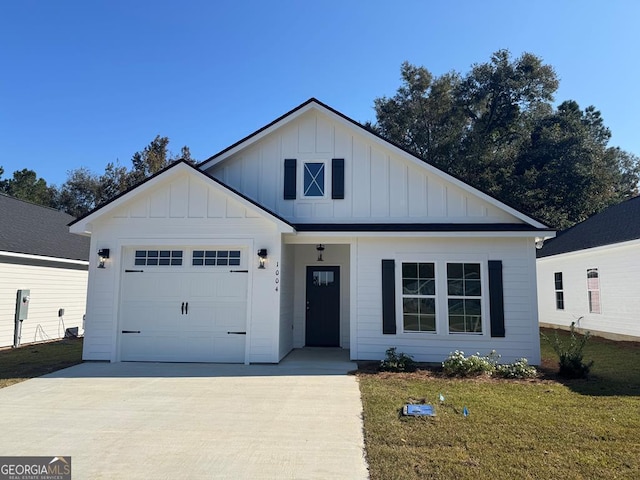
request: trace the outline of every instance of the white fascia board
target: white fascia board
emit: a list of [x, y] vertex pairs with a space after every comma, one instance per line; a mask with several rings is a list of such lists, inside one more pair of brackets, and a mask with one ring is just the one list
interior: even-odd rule
[[42, 260], [54, 262], [74, 264], [83, 265], [89, 265], [89, 261], [77, 260], [46, 256], [29, 254], [18, 253], [5, 251], [0, 251], [0, 256], [20, 258], [38, 260]]
[[445, 232], [404, 232], [382, 231], [378, 232], [348, 231], [342, 231], [338, 232], [297, 232], [296, 237], [301, 239], [310, 238], [359, 237], [377, 237], [400, 238], [448, 238], [452, 237], [461, 238], [502, 238], [506, 237], [511, 238], [539, 238], [539, 232], [505, 232], [501, 231], [489, 232], [459, 232], [455, 231]]

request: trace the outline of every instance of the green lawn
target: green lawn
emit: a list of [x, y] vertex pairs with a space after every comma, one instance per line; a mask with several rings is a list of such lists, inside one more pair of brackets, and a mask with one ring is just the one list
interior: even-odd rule
[[46, 374], [81, 362], [82, 350], [82, 339], [77, 338], [23, 346], [15, 349], [9, 348], [0, 350], [0, 389], [28, 379]]
[[[431, 478], [454, 479], [588, 479], [640, 478], [640, 344], [613, 342], [593, 337], [585, 349], [585, 360], [596, 360], [589, 380], [562, 381], [554, 376], [555, 362], [551, 348], [542, 342], [544, 376], [534, 381], [475, 379], [447, 379], [437, 373], [422, 371], [410, 374], [359, 374], [363, 402], [366, 450], [372, 479], [420, 479]], [[398, 415], [403, 404], [423, 399], [436, 405], [436, 418], [408, 418]], [[438, 401], [439, 392], [446, 398], [442, 406]], [[468, 408], [469, 417], [461, 415], [464, 405]]]

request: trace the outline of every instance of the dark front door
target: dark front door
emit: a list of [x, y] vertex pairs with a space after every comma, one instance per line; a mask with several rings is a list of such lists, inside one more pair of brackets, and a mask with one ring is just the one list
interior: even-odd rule
[[306, 346], [314, 346], [335, 347], [340, 346], [340, 290], [339, 275], [340, 267], [324, 267], [315, 266], [307, 267], [306, 288]]

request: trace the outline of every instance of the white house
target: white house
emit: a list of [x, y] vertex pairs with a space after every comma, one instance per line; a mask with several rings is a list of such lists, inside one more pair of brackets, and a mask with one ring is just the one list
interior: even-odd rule
[[546, 243], [538, 253], [538, 294], [541, 325], [567, 328], [575, 321], [577, 327], [608, 338], [638, 340], [640, 336], [640, 288], [637, 279], [640, 274], [640, 197], [635, 197], [620, 204], [613, 206], [561, 233], [554, 239]]
[[[68, 328], [81, 335], [87, 294], [89, 239], [70, 234], [67, 225], [75, 218], [62, 212], [0, 194], [0, 347], [15, 346], [28, 343], [62, 338]], [[22, 313], [23, 319], [16, 322], [17, 309]]]
[[[179, 161], [70, 225], [72, 232], [91, 236], [91, 258], [84, 352], [85, 360], [277, 363], [295, 347], [326, 346], [348, 348], [351, 359], [381, 359], [392, 345], [420, 361], [441, 361], [455, 348], [471, 353], [497, 350], [506, 361], [525, 356], [534, 364], [540, 361], [536, 291], [535, 240], [554, 235], [546, 226], [411, 155], [315, 99], [311, 99], [195, 167]], [[97, 269], [97, 250], [109, 250], [103, 269]]]

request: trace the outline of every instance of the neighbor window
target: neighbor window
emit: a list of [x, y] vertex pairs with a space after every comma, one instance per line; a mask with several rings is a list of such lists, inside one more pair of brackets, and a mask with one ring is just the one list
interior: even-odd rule
[[323, 197], [325, 193], [325, 163], [317, 162], [315, 163], [304, 163], [303, 193], [305, 197]]
[[559, 310], [564, 310], [564, 303], [563, 280], [563, 276], [562, 272], [554, 272], [555, 295], [556, 309]]
[[482, 333], [482, 302], [481, 267], [479, 263], [447, 263], [447, 270], [448, 319], [450, 333]]
[[192, 265], [195, 266], [240, 266], [240, 251], [236, 250], [193, 250]]
[[415, 263], [402, 263], [402, 292], [403, 326], [405, 332], [436, 332], [436, 310], [435, 305], [436, 301], [435, 268], [435, 263]]
[[179, 250], [135, 250], [135, 258], [134, 262], [136, 266], [181, 266], [182, 264], [183, 251]]
[[587, 270], [587, 289], [588, 293], [589, 313], [601, 314], [601, 307], [600, 290], [598, 268], [592, 268]]

